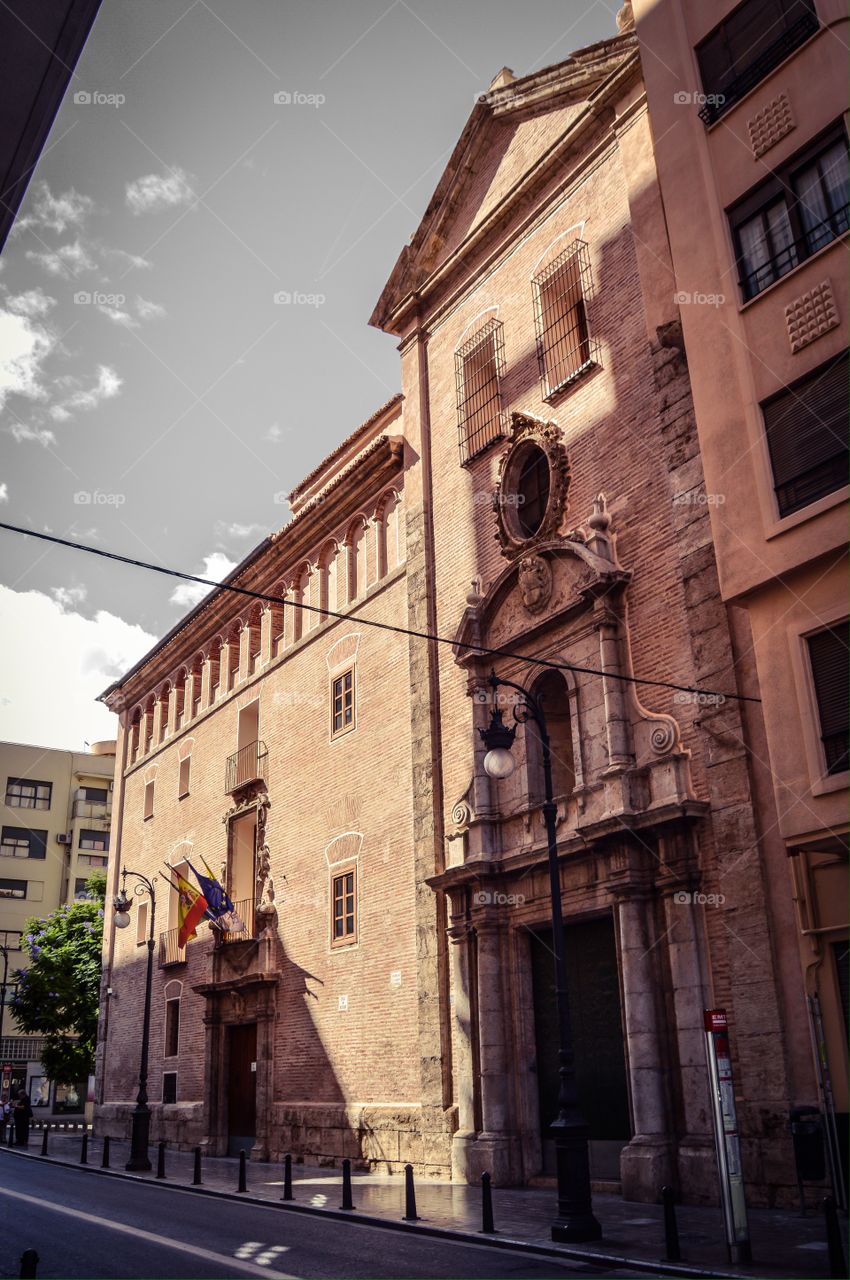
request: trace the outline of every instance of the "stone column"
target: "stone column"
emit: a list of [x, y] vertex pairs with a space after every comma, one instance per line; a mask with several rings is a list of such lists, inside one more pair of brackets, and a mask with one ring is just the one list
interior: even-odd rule
[[272, 609], [269, 605], [263, 609], [261, 617], [261, 638], [259, 660], [258, 666], [267, 666], [273, 657], [272, 648], [272, 634], [273, 614]]
[[246, 622], [242, 627], [239, 634], [238, 657], [238, 680], [243, 681], [246, 679], [250, 670], [250, 644], [251, 632], [249, 623]]
[[501, 943], [501, 930], [498, 919], [476, 921], [477, 955], [478, 1037], [479, 1044], [482, 1128], [476, 1140], [470, 1173], [475, 1181], [485, 1169], [490, 1172], [495, 1185], [510, 1185], [517, 1177], [516, 1134], [512, 1131], [510, 1069], [506, 1040], [506, 1015], [509, 1005], [502, 982]]
[[454, 1181], [469, 1182], [470, 1146], [478, 1136], [475, 1126], [475, 1100], [474, 1059], [470, 965], [471, 927], [464, 923], [450, 928], [447, 932], [451, 945], [449, 951], [452, 1055], [455, 1102], [457, 1107], [458, 1128], [453, 1136], [452, 1159], [452, 1177]]
[[673, 1172], [670, 1103], [664, 1086], [668, 1067], [658, 1008], [658, 982], [655, 972], [655, 939], [651, 916], [651, 901], [638, 890], [623, 893], [618, 903], [621, 966], [627, 1050], [634, 1128], [634, 1136], [620, 1156], [623, 1199], [650, 1202], [656, 1201], [661, 1187], [671, 1182]]
[[619, 770], [632, 763], [632, 756], [628, 718], [626, 712], [624, 687], [622, 681], [617, 678], [621, 672], [619, 628], [619, 620], [610, 609], [602, 606], [597, 608], [596, 627], [599, 636], [600, 664], [603, 674], [603, 695], [605, 711], [608, 757], [608, 767]]

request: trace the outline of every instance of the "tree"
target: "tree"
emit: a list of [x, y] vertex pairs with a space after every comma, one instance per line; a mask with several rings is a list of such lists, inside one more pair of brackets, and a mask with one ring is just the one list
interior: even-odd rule
[[42, 920], [33, 918], [27, 921], [21, 945], [30, 957], [30, 967], [16, 972], [17, 992], [12, 1001], [12, 1010], [23, 1032], [39, 1034], [46, 1039], [42, 1059], [46, 1075], [57, 1084], [72, 1085], [86, 1079], [94, 1069], [101, 971], [101, 957], [106, 879], [103, 874], [93, 874], [86, 883], [87, 897], [62, 906]]

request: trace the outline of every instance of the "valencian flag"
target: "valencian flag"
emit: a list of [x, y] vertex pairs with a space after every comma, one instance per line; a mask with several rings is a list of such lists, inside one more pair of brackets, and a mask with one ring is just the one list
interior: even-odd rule
[[204, 896], [196, 891], [183, 876], [176, 871], [171, 869], [176, 881], [179, 896], [178, 909], [178, 920], [179, 924], [178, 943], [179, 948], [185, 947], [188, 941], [196, 937], [198, 924], [208, 911], [208, 905]]
[[202, 859], [206, 875], [201, 874], [190, 862], [188, 864], [200, 886], [201, 892], [207, 904], [207, 914], [216, 925], [227, 932], [236, 932], [244, 930], [244, 926], [234, 907], [233, 902], [204, 859]]

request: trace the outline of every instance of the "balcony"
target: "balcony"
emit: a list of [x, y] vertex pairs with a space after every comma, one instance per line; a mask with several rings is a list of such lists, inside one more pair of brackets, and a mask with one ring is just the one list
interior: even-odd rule
[[265, 743], [259, 740], [250, 743], [229, 757], [226, 762], [225, 793], [231, 794], [246, 786], [258, 781], [267, 782], [267, 765], [268, 753]]
[[242, 922], [244, 927], [240, 930], [225, 931], [218, 929], [213, 930], [216, 948], [235, 942], [250, 941], [256, 938], [255, 917], [255, 900], [250, 899], [234, 902], [234, 909], [236, 914]]
[[73, 817], [76, 818], [109, 822], [111, 818], [111, 802], [97, 802], [75, 799], [73, 803]]
[[163, 968], [186, 962], [186, 947], [179, 947], [178, 942], [179, 928], [174, 928], [159, 934], [159, 967]]
[[722, 87], [704, 83], [707, 94], [712, 100], [699, 110], [699, 115], [706, 127], [711, 125], [762, 81], [780, 63], [819, 29], [819, 22], [816, 12], [806, 12], [794, 23], [781, 33], [779, 37], [733, 79]]

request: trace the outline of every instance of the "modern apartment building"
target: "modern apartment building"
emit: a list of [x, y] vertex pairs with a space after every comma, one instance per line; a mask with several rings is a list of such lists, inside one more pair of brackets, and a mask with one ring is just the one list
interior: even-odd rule
[[[765, 840], [778, 845], [787, 864], [770, 888], [777, 907], [773, 951], [788, 988], [797, 982], [797, 968], [783, 940], [796, 935], [810, 1018], [785, 1027], [785, 1037], [809, 1048], [826, 1112], [832, 1095], [843, 1168], [847, 1168], [848, 980], [848, 627], [847, 573], [848, 423], [848, 228], [850, 224], [846, 72], [849, 15], [840, 0], [725, 0], [635, 0], [634, 11], [643, 64], [657, 170], [669, 239], [722, 597], [738, 621], [737, 660], [755, 667], [764, 728], [750, 722], [751, 772]], [[795, 911], [779, 910], [778, 898], [789, 895]]]
[[[803, 978], [777, 802], [765, 767], [765, 727], [744, 607], [720, 589], [710, 486], [704, 481], [678, 292], [638, 45], [627, 5], [617, 35], [519, 80], [505, 67], [478, 99], [422, 220], [384, 287], [370, 321], [400, 343], [402, 392], [342, 443], [292, 494], [292, 517], [102, 697], [120, 716], [110, 893], [119, 891], [122, 867], [155, 879], [155, 900], [136, 898], [134, 929], [107, 930], [97, 1092], [100, 1131], [125, 1135], [135, 1096], [147, 938], [156, 933], [150, 1080], [155, 1136], [218, 1153], [247, 1146], [256, 1160], [292, 1152], [397, 1172], [410, 1160], [422, 1174], [519, 1184], [551, 1171], [557, 1061], [541, 750], [528, 725], [517, 727], [514, 774], [498, 782], [485, 772], [482, 736], [494, 709], [489, 671], [544, 699], [554, 757], [558, 852], [578, 1090], [589, 1129], [592, 1174], [632, 1199], [655, 1200], [666, 1182], [694, 1202], [717, 1199], [702, 1012], [722, 1005], [729, 1019], [745, 1176], [752, 1201], [777, 1204], [796, 1194], [788, 1121], [790, 1106], [816, 1101]], [[177, 944], [177, 898], [164, 867], [203, 870], [201, 858], [223, 878], [245, 928]], [[737, 440], [746, 398], [726, 426]]]
[[0, 865], [0, 964], [4, 978], [4, 1004], [0, 1006], [0, 1071], [3, 1089], [26, 1087], [39, 1115], [83, 1110], [85, 1090], [54, 1085], [44, 1077], [40, 1061], [41, 1039], [20, 1034], [8, 1005], [14, 984], [13, 971], [26, 966], [27, 956], [20, 946], [25, 922], [32, 917], [41, 918], [84, 892], [87, 879], [96, 870], [105, 871], [109, 857], [115, 741], [95, 742], [87, 752], [67, 751], [7, 742], [0, 743], [0, 779], [4, 792]]

